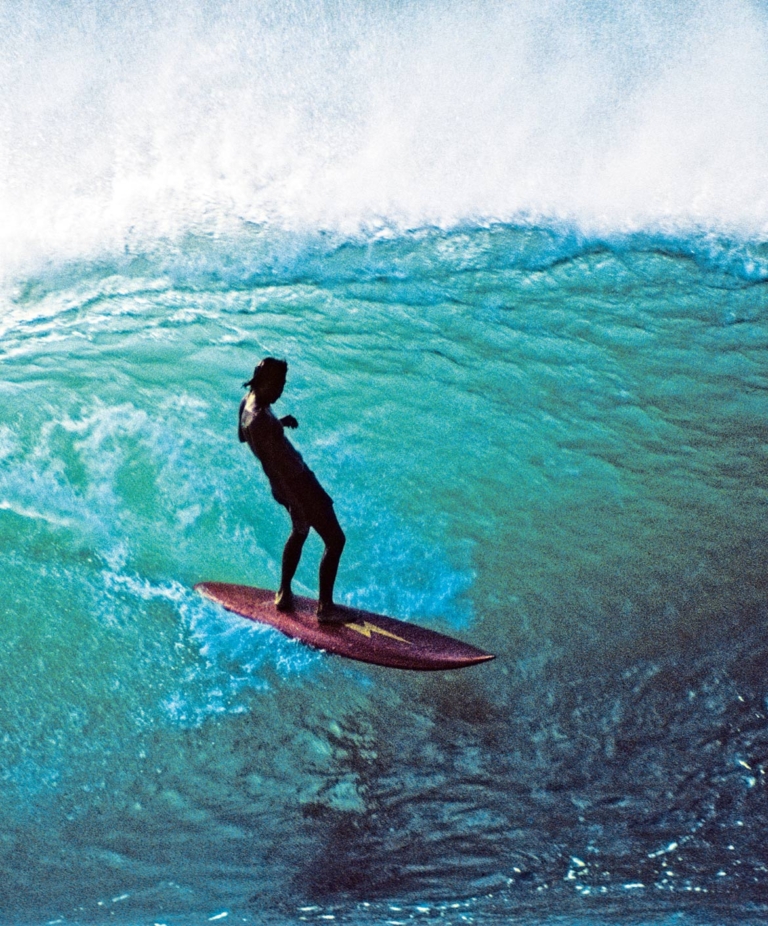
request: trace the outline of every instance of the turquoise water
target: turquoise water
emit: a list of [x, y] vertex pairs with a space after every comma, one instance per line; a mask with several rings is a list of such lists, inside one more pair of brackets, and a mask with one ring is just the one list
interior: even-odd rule
[[[533, 6], [290, 4], [113, 8], [32, 4], [2, 9], [3, 153], [0, 315], [0, 781], [0, 914], [5, 922], [476, 922], [759, 922], [766, 918], [766, 551], [768, 547], [768, 213], [765, 196], [768, 19], [753, 5], [678, 7]], [[456, 673], [393, 672], [326, 656], [223, 612], [191, 590], [202, 579], [276, 586], [288, 521], [235, 429], [242, 382], [266, 353], [289, 360], [289, 380], [278, 410], [300, 420], [294, 441], [333, 498], [348, 540], [336, 588], [340, 600], [451, 633], [498, 654], [494, 663]], [[320, 543], [310, 539], [297, 578], [297, 590], [314, 595]]]

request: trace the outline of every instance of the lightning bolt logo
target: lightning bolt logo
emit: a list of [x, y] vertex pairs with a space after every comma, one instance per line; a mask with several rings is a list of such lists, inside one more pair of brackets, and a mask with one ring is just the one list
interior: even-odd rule
[[365, 621], [361, 624], [355, 623], [349, 623], [345, 625], [371, 640], [371, 634], [374, 633], [393, 639], [411, 646], [411, 642], [379, 627], [368, 622], [369, 621]]

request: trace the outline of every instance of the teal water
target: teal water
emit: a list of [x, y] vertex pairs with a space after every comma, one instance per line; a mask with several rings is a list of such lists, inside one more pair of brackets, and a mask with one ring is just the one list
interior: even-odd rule
[[[768, 18], [749, 0], [679, 3], [528, 2], [288, 0], [122, 4], [0, 3], [0, 831], [0, 920], [14, 924], [385, 923], [765, 923], [768, 855], [766, 851], [768, 450]], [[456, 673], [393, 672], [326, 656], [224, 612], [192, 591], [204, 579], [275, 587], [289, 522], [235, 428], [242, 383], [266, 353], [287, 358], [290, 377], [278, 410], [300, 420], [295, 443], [332, 496], [348, 540], [336, 586], [340, 600], [456, 635], [497, 654], [495, 662]], [[320, 543], [311, 537], [296, 580], [299, 591], [314, 595]]]
[[[16, 291], [4, 337], [0, 536], [2, 545], [3, 907], [13, 918], [192, 915], [358, 911], [361, 903], [437, 904], [475, 898], [469, 909], [573, 911], [575, 902], [632, 898], [634, 909], [678, 909], [696, 900], [762, 904], [765, 879], [765, 563], [767, 494], [766, 284], [654, 248], [591, 248], [559, 258], [552, 234], [499, 227], [344, 244], [323, 252], [311, 245], [288, 267], [252, 267], [238, 278], [145, 257], [39, 277]], [[363, 667], [319, 654], [226, 614], [190, 590], [201, 578], [275, 586], [288, 522], [235, 433], [240, 384], [266, 352], [289, 357], [289, 382], [280, 408], [300, 419], [295, 441], [334, 497], [349, 540], [338, 581], [340, 599], [469, 638], [500, 657], [481, 669], [425, 676]], [[301, 591], [314, 592], [319, 543], [311, 543], [298, 575]], [[253, 254], [247, 237], [226, 247]]]

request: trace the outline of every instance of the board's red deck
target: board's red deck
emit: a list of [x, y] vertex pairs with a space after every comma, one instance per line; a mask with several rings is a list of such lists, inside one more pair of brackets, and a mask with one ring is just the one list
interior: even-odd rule
[[393, 618], [343, 606], [337, 606], [346, 622], [338, 624], [319, 624], [315, 613], [317, 601], [296, 595], [294, 611], [287, 613], [278, 611], [274, 604], [274, 592], [247, 586], [215, 582], [203, 582], [194, 586], [198, 591], [227, 609], [254, 621], [271, 625], [288, 636], [325, 651], [361, 661], [394, 668], [417, 670], [440, 670], [461, 668], [494, 659], [492, 654], [448, 636]]

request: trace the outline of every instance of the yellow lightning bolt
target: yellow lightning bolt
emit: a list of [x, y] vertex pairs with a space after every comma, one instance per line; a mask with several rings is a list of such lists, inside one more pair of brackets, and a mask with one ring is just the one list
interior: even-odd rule
[[391, 638], [411, 646], [411, 642], [366, 621], [361, 624], [355, 623], [348, 623], [346, 626], [358, 632], [369, 639], [371, 638], [371, 633], [376, 633]]

